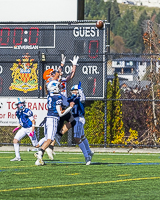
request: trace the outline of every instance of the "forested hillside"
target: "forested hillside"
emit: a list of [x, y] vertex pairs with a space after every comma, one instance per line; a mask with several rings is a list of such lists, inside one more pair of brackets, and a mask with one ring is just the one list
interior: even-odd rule
[[[104, 0], [85, 0], [85, 19], [88, 20], [95, 19], [93, 20], [100, 19], [107, 20], [108, 18], [108, 12], [110, 8], [110, 15], [111, 37], [111, 52], [118, 53], [142, 53], [145, 51], [145, 47], [143, 38], [144, 32], [144, 28], [146, 25], [146, 20], [151, 20], [152, 23], [156, 24], [157, 27], [159, 27], [158, 24], [160, 24], [160, 9], [158, 8], [151, 8], [142, 6], [138, 6], [126, 4], [118, 4], [116, 0], [113, 1], [111, 0], [104, 2]], [[160, 44], [158, 36], [159, 37], [158, 33], [156, 33], [157, 40]], [[155, 30], [158, 31], [159, 33], [159, 30]]]

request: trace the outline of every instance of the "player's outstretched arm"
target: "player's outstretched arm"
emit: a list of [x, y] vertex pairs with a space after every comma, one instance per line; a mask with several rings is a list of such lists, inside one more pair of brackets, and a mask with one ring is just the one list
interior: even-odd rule
[[63, 55], [65, 54], [61, 54], [61, 64], [58, 69], [58, 70], [61, 74], [62, 70], [62, 69], [65, 64], [66, 56]]
[[56, 106], [56, 109], [60, 117], [64, 116], [65, 115], [69, 112], [70, 112], [70, 111], [73, 107], [75, 103], [73, 102], [71, 102], [69, 107], [65, 110], [62, 110], [62, 107], [59, 105]]
[[66, 77], [66, 82], [68, 82], [74, 77], [76, 69], [76, 67], [78, 64], [77, 63], [79, 59], [79, 58], [80, 57], [75, 55], [73, 58], [73, 60], [70, 59], [71, 62], [73, 66], [72, 65], [72, 70], [70, 75]]
[[20, 125], [18, 125], [12, 132], [14, 133], [16, 131], [22, 126]]

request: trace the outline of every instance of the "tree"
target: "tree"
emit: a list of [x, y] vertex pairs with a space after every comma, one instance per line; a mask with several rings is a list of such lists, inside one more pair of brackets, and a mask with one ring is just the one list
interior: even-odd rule
[[85, 135], [87, 138], [90, 144], [104, 144], [104, 102], [100, 101], [94, 101], [91, 105], [86, 107], [85, 110], [85, 118], [86, 122], [84, 127], [85, 131]]
[[92, 16], [93, 18], [98, 15], [99, 15], [99, 12], [97, 8], [97, 4], [95, 0], [91, 0], [91, 6], [92, 4], [90, 11], [91, 18]]
[[152, 11], [151, 18], [156, 15], [156, 13], [155, 9]]
[[111, 9], [110, 16], [111, 24], [110, 25], [111, 31], [114, 29], [117, 18], [120, 18], [120, 13], [118, 4], [116, 0], [114, 0], [114, 1], [111, 5]]
[[130, 53], [131, 51], [132, 50], [125, 47], [125, 43], [122, 37], [121, 37], [117, 35], [118, 36], [111, 36], [113, 37], [113, 41], [112, 50], [113, 51], [116, 53], [123, 53], [121, 52], [126, 53]]
[[[129, 91], [124, 91], [126, 92], [122, 93], [122, 97], [124, 100], [122, 103], [123, 120], [125, 129], [125, 132], [126, 136], [129, 136], [129, 130], [132, 129], [136, 130], [138, 133], [139, 137], [140, 137], [144, 134], [146, 130], [148, 130], [146, 125], [147, 121], [147, 114], [150, 107], [151, 103], [150, 101], [134, 101], [134, 99], [146, 99], [151, 98], [149, 89], [147, 90], [140, 90], [136, 92], [132, 91], [134, 90], [132, 89]], [[125, 102], [125, 99], [132, 99], [132, 101], [130, 100], [126, 100]]]
[[122, 118], [122, 112], [121, 107], [122, 109], [122, 104], [120, 100], [118, 100], [121, 96], [119, 86], [119, 81], [117, 73], [115, 73], [114, 76], [113, 83], [108, 82], [107, 91], [107, 97], [108, 101], [107, 106], [107, 139], [109, 142], [110, 143], [123, 143], [122, 139], [124, 138], [124, 128]]
[[156, 20], [155, 18], [156, 23], [160, 24], [160, 10], [159, 12], [156, 16]]
[[107, 100], [108, 98], [107, 105], [107, 143], [108, 143], [110, 144], [113, 139], [112, 135], [111, 134], [113, 126], [112, 123], [113, 114], [112, 109], [113, 111], [112, 106], [113, 108], [112, 102], [113, 101], [109, 99], [112, 99], [112, 95], [113, 91], [111, 90], [113, 90], [112, 83], [109, 81], [107, 85]]
[[136, 46], [135, 53], [144, 53], [142, 52], [146, 49], [145, 48], [143, 40], [143, 22], [148, 19], [149, 19], [148, 15], [147, 14], [145, 10], [142, 14], [141, 14], [136, 26], [136, 39], [137, 37], [135, 45]]
[[119, 79], [117, 73], [114, 74], [113, 85], [112, 84], [113, 89], [112, 98], [115, 99], [113, 102], [113, 107], [112, 107], [114, 114], [113, 112], [113, 116], [112, 120], [113, 126], [111, 131], [111, 135], [112, 143], [119, 143], [123, 142], [121, 140], [124, 136], [124, 128], [122, 118], [122, 102], [119, 100], [115, 100], [118, 99], [122, 98], [121, 97], [119, 85]]

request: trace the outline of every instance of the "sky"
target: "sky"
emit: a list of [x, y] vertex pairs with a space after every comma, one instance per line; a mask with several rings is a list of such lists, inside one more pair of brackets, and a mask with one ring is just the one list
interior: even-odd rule
[[77, 0], [0, 0], [1, 9], [0, 14], [0, 21], [3, 22], [13, 22], [34, 21], [76, 21], [77, 19]]

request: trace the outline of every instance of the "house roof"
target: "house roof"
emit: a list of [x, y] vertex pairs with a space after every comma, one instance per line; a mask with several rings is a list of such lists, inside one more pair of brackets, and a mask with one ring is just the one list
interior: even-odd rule
[[[143, 62], [148, 62], [146, 61], [150, 62], [151, 59], [144, 57], [120, 57], [122, 58], [113, 59], [113, 61], [130, 61]], [[153, 61], [156, 61], [154, 58]]]
[[[116, 77], [113, 75], [107, 75], [107, 81], [112, 80]], [[118, 77], [119, 81], [127, 81], [129, 79], [122, 77]]]
[[142, 88], [146, 88], [147, 85], [148, 87], [151, 83], [151, 81], [147, 81], [146, 80], [142, 81], [121, 81], [120, 87], [121, 87], [125, 84], [126, 85], [130, 88], [136, 88], [137, 86]]

